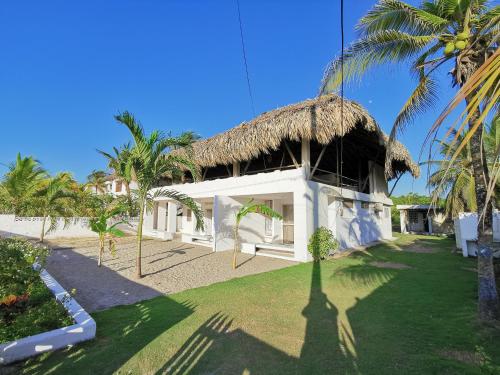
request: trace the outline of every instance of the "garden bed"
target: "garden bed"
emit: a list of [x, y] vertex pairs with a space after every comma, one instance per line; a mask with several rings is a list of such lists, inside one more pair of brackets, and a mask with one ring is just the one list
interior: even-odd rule
[[[0, 272], [0, 364], [5, 364], [43, 352], [63, 347], [95, 336], [95, 322], [67, 292], [41, 266], [44, 262], [48, 254], [48, 248], [33, 245], [26, 241], [15, 239], [0, 239], [0, 261], [2, 265]], [[37, 263], [37, 267], [32, 266]]]

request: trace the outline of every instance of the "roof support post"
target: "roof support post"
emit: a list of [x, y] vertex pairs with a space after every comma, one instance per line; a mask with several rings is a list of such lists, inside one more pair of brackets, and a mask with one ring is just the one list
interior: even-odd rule
[[239, 177], [240, 175], [240, 163], [238, 162], [233, 162], [233, 177]]
[[309, 179], [311, 175], [311, 168], [310, 147], [310, 141], [311, 140], [302, 138], [301, 143], [301, 164], [305, 171], [306, 179]]

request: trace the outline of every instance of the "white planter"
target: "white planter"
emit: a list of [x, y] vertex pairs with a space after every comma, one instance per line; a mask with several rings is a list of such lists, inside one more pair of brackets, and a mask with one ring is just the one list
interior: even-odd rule
[[95, 338], [96, 328], [96, 324], [94, 320], [45, 269], [40, 272], [41, 278], [54, 295], [59, 302], [62, 302], [68, 313], [76, 323], [72, 325], [5, 343], [0, 344], [0, 365], [4, 365], [46, 352], [63, 348], [84, 341]]

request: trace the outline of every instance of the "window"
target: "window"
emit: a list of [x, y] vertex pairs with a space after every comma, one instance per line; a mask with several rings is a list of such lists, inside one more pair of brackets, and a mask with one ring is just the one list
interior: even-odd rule
[[[265, 219], [265, 236], [272, 236], [272, 222], [273, 222], [272, 218], [266, 216]], [[265, 205], [271, 208], [273, 208], [273, 201], [271, 200], [267, 200], [263, 203], [265, 203]]]
[[115, 190], [115, 192], [121, 192], [122, 190], [122, 181], [116, 181]]
[[353, 215], [354, 201], [352, 200], [343, 200], [342, 205], [342, 216], [346, 218], [351, 218], [355, 215]]
[[191, 209], [187, 209], [186, 211], [187, 221], [190, 222], [191, 222], [192, 218], [192, 211]]
[[415, 211], [409, 211], [409, 222], [412, 224], [418, 224], [418, 213]]
[[361, 208], [367, 210], [371, 209], [370, 208], [370, 204], [371, 203], [367, 202], [362, 201], [361, 204]]

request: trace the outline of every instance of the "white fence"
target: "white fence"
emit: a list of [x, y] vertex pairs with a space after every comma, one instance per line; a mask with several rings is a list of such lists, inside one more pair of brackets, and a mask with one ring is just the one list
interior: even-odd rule
[[[35, 238], [39, 238], [42, 230], [43, 217], [21, 217], [13, 215], [0, 215], [0, 235], [3, 233]], [[58, 218], [56, 229], [44, 235], [46, 239], [59, 238], [97, 237], [96, 233], [92, 232], [89, 227], [89, 218], [82, 217], [78, 218], [70, 218], [66, 225], [63, 218]], [[137, 224], [137, 218], [130, 218], [129, 222], [131, 226], [125, 224], [119, 227], [123, 230], [135, 231]], [[45, 228], [47, 230], [50, 226], [50, 220], [47, 220]]]

